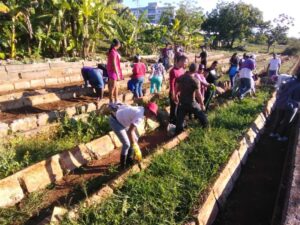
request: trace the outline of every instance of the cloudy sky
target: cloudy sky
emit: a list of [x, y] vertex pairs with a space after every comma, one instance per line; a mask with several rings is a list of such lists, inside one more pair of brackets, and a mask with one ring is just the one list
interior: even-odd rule
[[[299, 8], [297, 4], [297, 0], [285, 0], [281, 1], [261, 0], [244, 0], [242, 1], [255, 6], [259, 8], [264, 14], [264, 20], [271, 20], [278, 16], [279, 14], [284, 13], [294, 18], [295, 26], [290, 29], [289, 34], [290, 37], [296, 37], [300, 38], [300, 12]], [[200, 6], [204, 9], [204, 12], [210, 12], [217, 4], [218, 0], [196, 0]], [[179, 1], [173, 0], [157, 0], [160, 6], [165, 4], [163, 3], [170, 3], [176, 6]], [[138, 2], [132, 0], [124, 0], [124, 4], [130, 7], [136, 7]], [[139, 3], [140, 6], [146, 6], [150, 2], [155, 2], [155, 0], [140, 0]], [[231, 0], [230, 1], [238, 2], [241, 0]], [[229, 0], [224, 0], [227, 1]]]

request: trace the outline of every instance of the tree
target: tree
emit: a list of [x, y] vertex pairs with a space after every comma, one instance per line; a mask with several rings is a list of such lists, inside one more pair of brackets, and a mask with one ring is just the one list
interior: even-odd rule
[[212, 10], [212, 12], [208, 14], [206, 20], [203, 24], [202, 29], [206, 31], [209, 35], [213, 34], [216, 35], [218, 41], [222, 41], [226, 43], [228, 47], [233, 47], [234, 43], [237, 39], [241, 40], [247, 37], [252, 34], [254, 28], [256, 28], [263, 20], [262, 16], [262, 12], [257, 8], [252, 6], [252, 5], [241, 2], [237, 3], [232, 2], [230, 3], [222, 2], [218, 3], [216, 8]]
[[27, 2], [29, 1], [23, 0], [7, 0], [9, 1], [4, 1], [0, 2], [0, 13], [4, 14], [8, 16], [10, 20], [10, 30], [11, 34], [10, 43], [11, 50], [10, 57], [15, 59], [16, 55], [16, 26], [18, 25], [22, 25], [22, 23], [24, 23], [30, 38], [31, 39], [33, 35], [32, 24], [31, 26], [30, 15], [30, 3]]
[[294, 26], [294, 19], [284, 14], [280, 14], [278, 17], [273, 20], [273, 25], [270, 21], [266, 22], [265, 26], [261, 29], [263, 30], [267, 40], [266, 41], [266, 42], [268, 46], [268, 53], [269, 51], [271, 46], [276, 42], [278, 43], [287, 41], [287, 33], [290, 27], [290, 26]]

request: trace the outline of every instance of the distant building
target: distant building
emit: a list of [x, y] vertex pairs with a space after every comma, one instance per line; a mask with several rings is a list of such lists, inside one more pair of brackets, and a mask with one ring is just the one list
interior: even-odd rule
[[131, 8], [132, 13], [133, 13], [138, 19], [140, 15], [146, 11], [146, 15], [150, 22], [150, 23], [157, 24], [158, 24], [163, 13], [167, 11], [171, 13], [172, 16], [170, 17], [174, 18], [175, 16], [175, 7], [159, 7], [157, 2], [151, 2], [153, 3], [148, 3], [148, 6], [144, 7], [135, 8]]

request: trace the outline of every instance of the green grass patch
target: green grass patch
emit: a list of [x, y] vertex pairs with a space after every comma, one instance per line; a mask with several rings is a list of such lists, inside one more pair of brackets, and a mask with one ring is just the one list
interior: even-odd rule
[[97, 115], [92, 112], [86, 121], [80, 120], [76, 121], [72, 119], [66, 118], [61, 121], [59, 130], [51, 135], [47, 134], [32, 138], [17, 137], [8, 141], [8, 142], [0, 144], [0, 179], [4, 178], [28, 166], [61, 152], [72, 148], [81, 143], [86, 143], [105, 134], [110, 130], [107, 117]]
[[123, 187], [117, 190], [113, 196], [101, 204], [93, 206], [89, 208], [81, 208], [79, 219], [75, 221], [66, 220], [63, 224], [131, 224], [156, 224], [180, 224], [190, 218], [191, 209], [199, 199], [199, 195], [208, 187], [222, 166], [229, 158], [233, 150], [237, 147], [239, 139], [247, 129], [252, 122], [262, 110], [265, 103], [270, 97], [270, 89], [265, 88], [258, 91], [256, 99], [249, 98], [241, 102], [237, 101], [232, 102], [227, 106], [222, 107], [211, 112], [209, 116], [210, 128], [204, 130], [195, 125], [192, 130], [188, 140], [182, 143], [174, 149], [154, 158], [149, 168], [141, 173], [134, 175], [128, 179]]

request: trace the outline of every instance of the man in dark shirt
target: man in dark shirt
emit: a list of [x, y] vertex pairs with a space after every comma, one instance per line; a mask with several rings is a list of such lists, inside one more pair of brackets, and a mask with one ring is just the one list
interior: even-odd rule
[[194, 76], [195, 72], [196, 74], [197, 67], [195, 63], [192, 63], [190, 67], [188, 72], [176, 80], [176, 100], [178, 103], [177, 115], [176, 128], [176, 132], [177, 134], [183, 131], [184, 123], [185, 116], [190, 113], [195, 115], [195, 116], [203, 127], [207, 127], [208, 123], [207, 117], [203, 112], [205, 109], [202, 96], [200, 93], [199, 88], [200, 83]]
[[201, 60], [200, 59], [200, 64], [204, 65], [206, 70], [207, 66], [207, 59], [208, 55], [207, 52], [205, 48], [205, 46], [201, 46], [202, 51], [198, 57], [195, 58], [200, 58]]
[[206, 111], [208, 111], [210, 103], [212, 99], [215, 94], [215, 86], [217, 85], [217, 81], [220, 77], [218, 75], [216, 70], [218, 63], [217, 61], [214, 61], [211, 66], [211, 67], [206, 70], [207, 75], [206, 78], [207, 82], [213, 85], [209, 87], [205, 93], [205, 98], [204, 102], [206, 109]]

